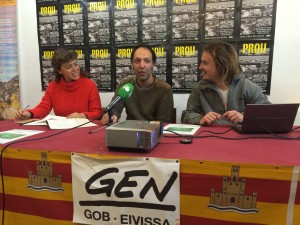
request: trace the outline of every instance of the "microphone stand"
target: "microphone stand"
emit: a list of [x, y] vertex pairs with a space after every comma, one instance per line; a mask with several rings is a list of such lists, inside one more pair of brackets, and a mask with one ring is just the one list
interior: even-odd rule
[[94, 130], [89, 131], [89, 134], [95, 133], [96, 131], [101, 130], [104, 128], [108, 127], [108, 126], [112, 125], [113, 121], [112, 122], [113, 111], [112, 113], [112, 108], [109, 109], [102, 112], [102, 114], [96, 119], [101, 119], [105, 113], [108, 113], [109, 121], [110, 122], [106, 125], [98, 128]]
[[112, 116], [113, 118], [113, 114], [112, 109], [109, 109], [107, 113], [108, 113], [109, 121], [109, 122], [108, 126], [112, 124], [113, 123]]
[[89, 134], [95, 133], [96, 131], [100, 130], [109, 126], [110, 125], [107, 125], [100, 127], [94, 130], [89, 131]]

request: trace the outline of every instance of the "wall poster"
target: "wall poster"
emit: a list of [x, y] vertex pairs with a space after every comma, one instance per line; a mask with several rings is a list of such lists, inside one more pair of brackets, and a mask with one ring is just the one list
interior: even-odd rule
[[128, 76], [134, 76], [130, 61], [130, 55], [134, 47], [141, 43], [147, 43], [152, 46], [157, 55], [157, 61], [153, 73], [158, 77], [168, 82], [172, 87], [174, 93], [189, 93], [194, 85], [202, 78], [198, 68], [203, 47], [207, 44], [214, 41], [227, 41], [234, 45], [239, 55], [240, 64], [247, 78], [259, 85], [263, 90], [265, 94], [270, 94], [273, 51], [277, 0], [154, 0], [36, 0], [42, 83], [43, 91], [52, 79], [51, 70], [44, 62], [44, 52], [53, 51], [60, 47], [65, 47], [75, 49], [82, 54], [81, 63], [96, 83], [99, 91], [114, 91], [121, 80]]
[[17, 34], [16, 0], [1, 0], [0, 5], [0, 120], [7, 119], [14, 119], [15, 114], [20, 107], [20, 99], [19, 80], [18, 57]]

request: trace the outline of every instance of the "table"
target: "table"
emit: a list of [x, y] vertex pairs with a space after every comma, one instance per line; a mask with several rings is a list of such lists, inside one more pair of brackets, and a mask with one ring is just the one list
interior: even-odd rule
[[[266, 135], [242, 135], [231, 129], [227, 134], [212, 134], [211, 132], [225, 132], [229, 127], [200, 127], [200, 138], [193, 139], [193, 144], [179, 144], [180, 137], [174, 138], [163, 137], [155, 148], [150, 153], [130, 152], [110, 152], [105, 145], [105, 131], [101, 130], [92, 134], [88, 133], [96, 127], [79, 128], [44, 139], [19, 143], [9, 146], [3, 154], [3, 167], [5, 186], [5, 224], [72, 224], [72, 187], [70, 157], [72, 152], [76, 152], [103, 157], [151, 157], [180, 159], [180, 190], [181, 224], [186, 225], [194, 224], [198, 225], [211, 224], [216, 225], [249, 224], [300, 224], [300, 192], [299, 177], [300, 155], [300, 140], [266, 139], [258, 138], [239, 140], [227, 140], [231, 138], [261, 137]], [[36, 174], [37, 164], [51, 165], [51, 171], [55, 177], [58, 191], [54, 192], [33, 190], [30, 187], [30, 178]], [[46, 127], [40, 126], [21, 126], [11, 121], [0, 121], [0, 131], [15, 129], [22, 129], [41, 130], [46, 132], [29, 137], [24, 140], [41, 138], [61, 132], [60, 130], [50, 130]], [[243, 198], [236, 197], [237, 192], [231, 188], [234, 183], [243, 191]], [[240, 208], [251, 208], [253, 212], [233, 211], [236, 204], [240, 204]], [[283, 135], [287, 137], [298, 137], [300, 132], [295, 132]], [[238, 198], [240, 203], [231, 202]], [[227, 194], [223, 195], [225, 189]]]

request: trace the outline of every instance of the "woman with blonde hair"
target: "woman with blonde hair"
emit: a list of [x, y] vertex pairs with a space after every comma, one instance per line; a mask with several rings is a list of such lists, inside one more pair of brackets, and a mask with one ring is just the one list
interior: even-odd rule
[[201, 63], [199, 67], [202, 73], [202, 78], [193, 88], [188, 100], [186, 110], [183, 110], [181, 119], [182, 123], [206, 125], [215, 124], [233, 124], [243, 122], [243, 114], [246, 104], [271, 104], [263, 93], [262, 89], [257, 85], [244, 77], [244, 76], [239, 65], [238, 56], [235, 49], [231, 44], [224, 42], [216, 42], [210, 44], [204, 48], [201, 58]]

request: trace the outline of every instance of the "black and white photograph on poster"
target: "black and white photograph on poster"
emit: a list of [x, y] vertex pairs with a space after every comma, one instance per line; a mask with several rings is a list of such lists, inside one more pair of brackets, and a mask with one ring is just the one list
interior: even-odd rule
[[87, 67], [86, 64], [87, 66], [86, 58], [87, 54], [87, 50], [85, 48], [77, 47], [73, 47], [75, 48], [71, 48], [76, 51], [77, 55], [77, 63], [79, 64], [80, 68], [81, 68], [86, 71]]
[[241, 18], [240, 37], [243, 38], [268, 38], [272, 37], [273, 30], [273, 26], [272, 22], [273, 18], [273, 0], [242, 0]]
[[157, 58], [153, 70], [153, 75], [154, 75], [158, 78], [162, 80], [167, 81], [167, 49], [165, 46], [161, 45], [162, 46], [152, 46], [152, 50], [153, 49], [155, 53]]
[[179, 45], [177, 46], [173, 46], [172, 49], [172, 85], [173, 91], [191, 91], [192, 87], [198, 82], [198, 73], [199, 75], [198, 68], [198, 46], [196, 45]]
[[171, 15], [172, 25], [172, 41], [196, 41], [200, 39], [200, 31], [199, 10], [200, 6], [199, 5], [199, 0], [194, 0], [196, 1], [174, 1]]
[[46, 90], [46, 89], [49, 85], [49, 84], [54, 78], [53, 69], [51, 65], [51, 60], [55, 50], [57, 49], [44, 49], [40, 51], [41, 69], [41, 76], [42, 86], [42, 90]]
[[38, 21], [38, 25], [39, 43], [41, 47], [46, 47], [59, 46], [60, 44], [59, 28], [58, 13], [58, 5], [52, 5], [54, 4], [50, 5], [37, 6]]
[[105, 0], [105, 1], [94, 2], [90, 2], [86, 3], [87, 12], [88, 28], [88, 42], [90, 45], [99, 44], [109, 44], [110, 42], [110, 32], [111, 34], [110, 25], [110, 18], [109, 14], [110, 6], [109, 2]]
[[135, 75], [131, 65], [131, 61], [130, 61], [132, 50], [133, 52], [133, 47], [118, 47], [120, 48], [116, 48], [115, 64], [116, 66], [116, 83], [114, 88], [115, 88], [119, 85], [120, 81], [127, 77], [134, 77]]
[[85, 43], [84, 27], [83, 14], [83, 5], [79, 3], [73, 3], [69, 4], [63, 4], [62, 7], [62, 15], [63, 37], [63, 41], [64, 45], [70, 45], [83, 46]]
[[90, 78], [96, 83], [98, 90], [108, 91], [112, 91], [112, 85], [111, 64], [111, 49], [109, 48], [104, 48], [100, 47], [102, 48], [90, 48], [89, 51], [90, 71]]
[[137, 43], [138, 41], [138, 31], [137, 10], [137, 0], [131, 0], [129, 1], [116, 1], [116, 3], [114, 7], [115, 13], [114, 11], [114, 15], [115, 43], [118, 44], [130, 44]]
[[217, 2], [213, 0], [207, 0], [206, 2], [205, 25], [205, 38], [206, 40], [211, 39], [228, 39], [233, 38], [234, 34], [235, 7], [235, 1], [231, 0], [226, 0], [221, 2]]
[[143, 42], [166, 42], [167, 40], [167, 1], [155, 1], [143, 0], [142, 13], [141, 12], [142, 28], [141, 26], [142, 32], [142, 38]]
[[[171, 84], [175, 92], [189, 92], [192, 83], [196, 83], [199, 78], [198, 64], [200, 59], [192, 59], [189, 65], [195, 63], [195, 71], [188, 74], [178, 71], [185, 71], [188, 65], [180, 66], [182, 58], [172, 58], [172, 52], [171, 47], [177, 45], [200, 45], [219, 39], [236, 43], [243, 42], [255, 43], [263, 40], [269, 43], [274, 42], [276, 7], [276, 0], [213, 0], [173, 1], [159, 1], [137, 0], [124, 1], [120, 0], [71, 0], [41, 1], [37, 0], [37, 13], [39, 44], [40, 51], [48, 48], [52, 49], [61, 46], [86, 49], [102, 46], [108, 46], [112, 50], [110, 61], [118, 68], [111, 67], [110, 77], [106, 74], [100, 77], [96, 76], [98, 68], [93, 72], [93, 77], [100, 90], [106, 90], [110, 84], [113, 91], [121, 79], [128, 76], [134, 76], [129, 58], [118, 57], [117, 49], [128, 49], [143, 41], [153, 46], [166, 47], [168, 56], [157, 59], [157, 64], [154, 68], [155, 75]], [[260, 57], [265, 58], [266, 56], [241, 55], [242, 65], [248, 77], [258, 83], [266, 93], [270, 91], [270, 85], [273, 51], [271, 46], [268, 56], [270, 61], [262, 60], [260, 64], [250, 65], [248, 58]], [[45, 77], [43, 88], [47, 85], [49, 75], [46, 66], [44, 71]], [[90, 69], [89, 52], [87, 52], [86, 57], [87, 68]], [[256, 67], [260, 73], [254, 74]], [[106, 65], [105, 71], [110, 70]], [[52, 6], [56, 6], [55, 11]], [[249, 71], [254, 71], [250, 75]]]
[[271, 42], [262, 41], [260, 42], [243, 42], [238, 45], [239, 61], [244, 74], [246, 78], [247, 78], [258, 85], [262, 88], [265, 94], [270, 94], [271, 70], [271, 64], [270, 60], [271, 56], [270, 56], [273, 46]]

